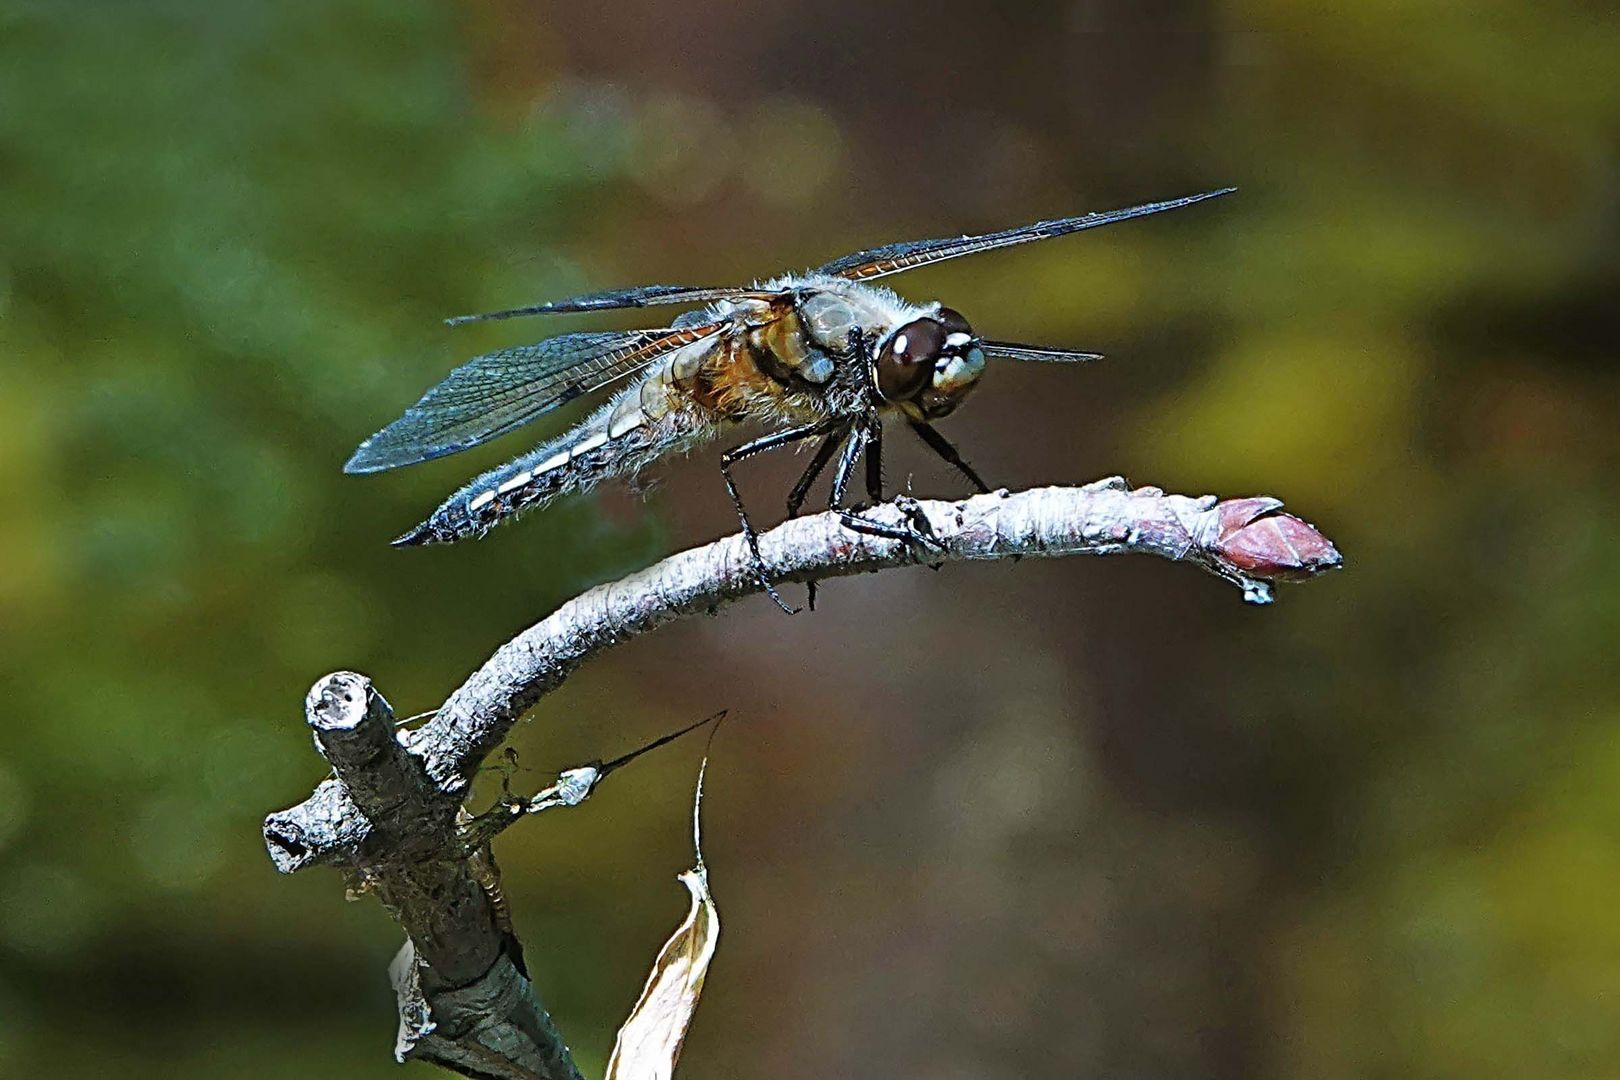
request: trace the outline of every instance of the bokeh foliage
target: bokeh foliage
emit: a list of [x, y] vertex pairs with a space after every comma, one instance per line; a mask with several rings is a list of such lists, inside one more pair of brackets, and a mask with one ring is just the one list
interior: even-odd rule
[[[349, 446], [440, 371], [453, 354], [435, 319], [486, 295], [561, 289], [574, 269], [530, 237], [566, 235], [569, 216], [590, 210], [592, 187], [623, 169], [622, 150], [539, 119], [496, 131], [470, 101], [451, 11], [437, 4], [380, 2], [342, 5], [48, 5], [5, 15], [0, 66], [4, 280], [0, 454], [13, 509], [0, 524], [5, 683], [16, 723], [0, 777], [0, 824], [7, 838], [0, 907], [5, 1071], [101, 1076], [104, 1063], [125, 1060], [128, 1075], [388, 1072], [385, 1029], [369, 1032], [344, 1002], [386, 995], [374, 963], [387, 926], [331, 904], [333, 879], [309, 889], [271, 879], [253, 837], [262, 814], [309, 784], [312, 761], [286, 734], [309, 676], [347, 656], [399, 671], [389, 690], [412, 702], [442, 691], [473, 658], [444, 645], [486, 639], [587, 581], [644, 559], [652, 549], [645, 528], [624, 532], [578, 504], [535, 524], [524, 545], [489, 544], [481, 558], [484, 586], [453, 600], [444, 560], [381, 558], [389, 530], [430, 507], [427, 485], [366, 484], [336, 475]], [[334, 1010], [328, 1040], [355, 1031], [354, 1044], [305, 1046], [281, 1060], [286, 1018], [259, 991], [294, 977], [312, 983], [311, 1006]], [[282, 919], [300, 927], [297, 941], [278, 941]]]

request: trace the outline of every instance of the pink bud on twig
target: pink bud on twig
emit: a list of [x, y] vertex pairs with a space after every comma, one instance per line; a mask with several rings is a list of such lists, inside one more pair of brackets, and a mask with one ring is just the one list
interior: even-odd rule
[[1299, 581], [1341, 566], [1344, 559], [1331, 542], [1313, 526], [1297, 517], [1280, 511], [1281, 501], [1266, 497], [1252, 497], [1224, 501], [1216, 508], [1219, 516], [1218, 534], [1211, 548], [1230, 568], [1248, 576], [1268, 580]]

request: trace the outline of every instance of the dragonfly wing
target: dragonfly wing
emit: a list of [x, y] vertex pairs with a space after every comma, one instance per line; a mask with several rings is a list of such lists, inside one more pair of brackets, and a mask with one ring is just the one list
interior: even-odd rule
[[564, 404], [644, 368], [660, 356], [718, 333], [724, 324], [712, 323], [674, 329], [569, 334], [480, 356], [455, 369], [396, 420], [362, 443], [343, 467], [347, 473], [376, 472], [437, 458], [476, 446], [524, 424]]
[[1086, 351], [1001, 341], [983, 340], [978, 344], [988, 357], [1043, 363], [1064, 363], [1087, 362], [1102, 359], [1102, 354]]
[[467, 323], [536, 315], [574, 313], [627, 308], [641, 308], [659, 305], [706, 303], [724, 299], [772, 299], [779, 293], [744, 287], [660, 285], [648, 285], [592, 293], [556, 301], [486, 313], [459, 316], [446, 320], [447, 325], [461, 325]]
[[819, 272], [852, 280], [865, 280], [884, 276], [958, 257], [1060, 236], [1121, 221], [1183, 207], [1232, 192], [1236, 188], [1226, 188], [1199, 194], [1117, 210], [1042, 221], [993, 233], [898, 243], [851, 254], [820, 267]]

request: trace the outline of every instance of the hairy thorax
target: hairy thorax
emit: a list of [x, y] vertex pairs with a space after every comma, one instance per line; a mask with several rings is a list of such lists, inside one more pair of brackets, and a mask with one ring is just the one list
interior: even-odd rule
[[796, 302], [750, 301], [717, 305], [707, 317], [731, 321], [733, 329], [695, 359], [670, 365], [671, 388], [695, 406], [727, 421], [754, 421], [769, 425], [800, 425], [840, 415], [856, 415], [870, 407], [869, 350], [897, 321], [909, 316], [911, 307], [886, 290], [851, 289], [846, 281], [815, 279], [788, 279], [771, 285], [802, 289]]

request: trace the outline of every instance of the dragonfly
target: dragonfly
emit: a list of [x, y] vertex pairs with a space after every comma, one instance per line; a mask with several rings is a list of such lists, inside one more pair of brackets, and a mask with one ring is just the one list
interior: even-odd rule
[[[884, 501], [882, 439], [885, 422], [902, 423], [981, 493], [991, 488], [933, 424], [954, 412], [977, 386], [991, 361], [1079, 363], [1101, 358], [1094, 352], [984, 338], [957, 311], [936, 301], [915, 304], [873, 281], [933, 264], [1191, 206], [1236, 190], [1226, 188], [1120, 209], [1047, 220], [989, 233], [888, 244], [841, 257], [812, 270], [742, 286], [645, 285], [446, 320], [451, 325], [509, 318], [683, 305], [689, 308], [657, 329], [570, 333], [481, 355], [454, 369], [399, 417], [360, 444], [344, 467], [347, 473], [373, 473], [435, 459], [486, 443], [584, 396], [619, 386], [605, 401], [566, 431], [464, 485], [414, 528], [392, 541], [397, 546], [449, 543], [481, 536], [500, 523], [611, 479], [631, 479], [651, 464], [749, 426], [762, 433], [723, 452], [719, 467], [762, 587], [783, 610], [793, 613], [770, 578], [733, 472], [737, 463], [770, 451], [815, 445], [806, 467], [786, 497], [786, 518], [797, 517], [815, 483], [836, 457], [827, 506], [856, 531], [926, 544], [932, 539], [913, 526], [874, 520], [861, 512]], [[846, 505], [849, 484], [863, 459], [866, 502]]]

